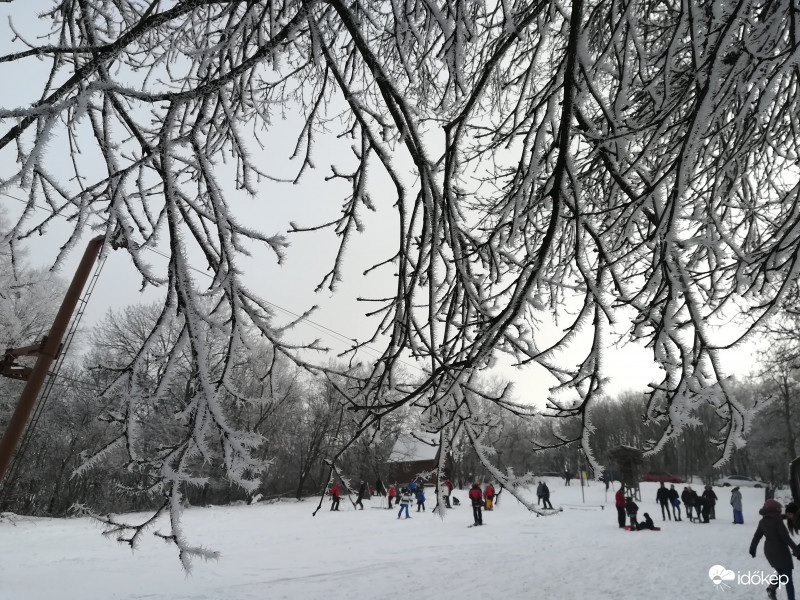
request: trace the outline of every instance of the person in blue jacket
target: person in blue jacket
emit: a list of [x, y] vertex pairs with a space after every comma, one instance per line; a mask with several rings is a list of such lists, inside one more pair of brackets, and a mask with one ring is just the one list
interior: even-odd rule
[[421, 509], [424, 513], [425, 509], [425, 496], [423, 491], [420, 487], [416, 494], [417, 504], [417, 513]]

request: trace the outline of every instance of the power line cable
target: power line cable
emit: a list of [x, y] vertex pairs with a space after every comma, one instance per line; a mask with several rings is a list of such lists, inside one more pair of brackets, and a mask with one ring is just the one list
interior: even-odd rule
[[[267, 304], [299, 320], [299, 322], [310, 326], [326, 334], [339, 337], [339, 341], [344, 341], [348, 343], [357, 343], [357, 340], [315, 321], [268, 300], [264, 299]], [[31, 204], [35, 208], [49, 212], [53, 211], [44, 206], [24, 200], [6, 192], [0, 192], [0, 194], [27, 205]], [[150, 246], [145, 246], [145, 249], [169, 260], [172, 257], [168, 254]], [[211, 279], [214, 277], [204, 270], [200, 269], [189, 264], [189, 269], [202, 275], [207, 278]], [[358, 348], [365, 351], [371, 352], [377, 356], [381, 356], [382, 352], [367, 345], [363, 345]], [[418, 366], [401, 360], [402, 364], [421, 371], [425, 371]], [[55, 215], [66, 220], [66, 216], [59, 213]]]

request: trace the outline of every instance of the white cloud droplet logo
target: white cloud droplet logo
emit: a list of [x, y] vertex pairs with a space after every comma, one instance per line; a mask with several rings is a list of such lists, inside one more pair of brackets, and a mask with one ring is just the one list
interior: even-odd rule
[[709, 577], [714, 585], [725, 585], [724, 582], [733, 581], [736, 577], [734, 572], [725, 568], [721, 565], [714, 565], [709, 570]]

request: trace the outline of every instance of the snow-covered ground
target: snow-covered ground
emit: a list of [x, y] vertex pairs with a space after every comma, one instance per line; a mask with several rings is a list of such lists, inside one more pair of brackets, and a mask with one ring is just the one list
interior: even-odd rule
[[[763, 500], [763, 490], [743, 488], [745, 526], [732, 524], [729, 488], [715, 488], [719, 499], [716, 521], [697, 525], [688, 521], [663, 523], [655, 502], [656, 484], [643, 484], [640, 514], [648, 511], [662, 531], [632, 533], [618, 528], [611, 490], [607, 495], [603, 484], [592, 482], [582, 490], [579, 481], [566, 488], [561, 480], [549, 480], [554, 505], [565, 509], [554, 517], [535, 517], [505, 491], [496, 510], [484, 513], [484, 527], [467, 528], [472, 521], [466, 491], [455, 490], [463, 505], [448, 511], [443, 521], [429, 512], [417, 513], [414, 506], [411, 519], [396, 519], [396, 512], [369, 507], [358, 512], [343, 498], [340, 512], [330, 512], [327, 505], [313, 518], [316, 501], [188, 509], [183, 520], [188, 539], [221, 552], [220, 561], [197, 562], [188, 577], [181, 569], [173, 547], [151, 535], [136, 553], [101, 535], [98, 526], [83, 518], [65, 520], [16, 517], [13, 523], [0, 520], [0, 599], [9, 600], [239, 600], [372, 598], [425, 593], [438, 600], [471, 598], [572, 600], [703, 598], [720, 591], [720, 598], [765, 598], [762, 585], [744, 584], [751, 573], [772, 573], [760, 549], [755, 560], [747, 552]], [[708, 569], [719, 564], [738, 575], [734, 580], [714, 585]]]

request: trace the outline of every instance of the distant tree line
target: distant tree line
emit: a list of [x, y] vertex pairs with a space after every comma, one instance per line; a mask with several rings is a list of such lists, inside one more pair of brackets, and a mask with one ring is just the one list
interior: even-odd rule
[[[138, 413], [133, 420], [120, 412], [128, 403], [119, 398], [127, 390], [108, 388], [134, 352], [139, 350], [158, 312], [157, 306], [132, 306], [119, 312], [111, 312], [84, 337], [86, 350], [77, 362], [62, 369], [40, 415], [0, 489], [0, 510], [39, 515], [64, 515], [83, 504], [98, 512], [118, 512], [151, 509], [164, 500], [159, 470], [161, 458], [175, 449], [167, 440], [180, 438], [180, 432], [171, 432], [175, 414], [184, 411], [194, 392], [194, 378], [189, 357], [177, 357], [187, 365], [181, 376], [171, 379], [168, 389], [157, 389], [160, 371], [171, 358], [159, 351], [173, 340], [151, 343], [148, 368], [138, 373], [140, 389], [149, 391], [136, 402]], [[355, 423], [336, 387], [326, 378], [319, 377], [272, 353], [264, 344], [239, 353], [235, 374], [242, 396], [227, 398], [225, 419], [253, 435], [257, 456], [267, 462], [255, 489], [247, 490], [230, 483], [219, 463], [209, 461], [192, 466], [198, 478], [185, 488], [183, 501], [188, 504], [230, 503], [255, 498], [299, 498], [324, 492], [331, 470], [325, 459], [335, 455], [343, 444], [352, 439]], [[358, 439], [336, 464], [336, 474], [347, 480], [378, 477], [403, 421], [401, 411], [385, 420], [380, 433]], [[4, 429], [24, 382], [4, 379], [0, 388], [0, 428]], [[220, 452], [217, 442], [211, 438], [203, 452]], [[137, 431], [120, 432], [120, 425], [134, 423]], [[268, 364], [272, 366], [270, 377], [263, 376]], [[33, 331], [34, 340], [44, 331]]]
[[[788, 480], [790, 462], [797, 454], [794, 441], [795, 434], [800, 428], [800, 380], [797, 372], [779, 372], [766, 370], [755, 382], [736, 382], [731, 386], [739, 402], [752, 406], [757, 400], [772, 399], [754, 415], [748, 431], [747, 444], [734, 450], [729, 462], [721, 469], [713, 469], [712, 464], [719, 458], [719, 448], [713, 443], [722, 422], [708, 406], [699, 409], [706, 413], [652, 456], [645, 455], [642, 470], [662, 470], [687, 480], [710, 482], [725, 474], [743, 474], [758, 478], [768, 483], [785, 484]], [[498, 463], [517, 474], [570, 473], [575, 477], [585, 471], [590, 479], [602, 476], [591, 468], [579, 445], [559, 442], [572, 439], [581, 426], [577, 419], [542, 418], [530, 420], [505, 416], [487, 434], [496, 453]], [[592, 408], [590, 416], [592, 429], [591, 440], [592, 449], [597, 460], [611, 471], [617, 468], [608, 453], [621, 445], [644, 449], [661, 433], [651, 420], [642, 419], [650, 400], [645, 395], [628, 391]], [[466, 450], [456, 463], [459, 474], [484, 474], [483, 468], [474, 452]]]

